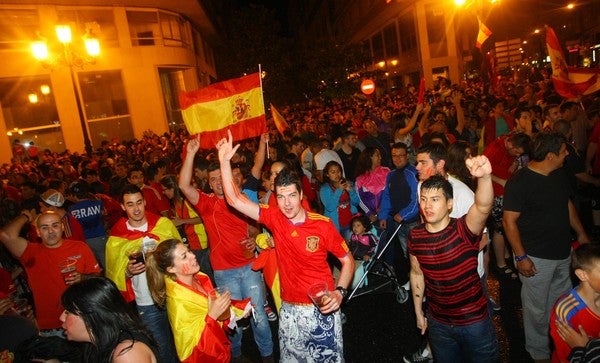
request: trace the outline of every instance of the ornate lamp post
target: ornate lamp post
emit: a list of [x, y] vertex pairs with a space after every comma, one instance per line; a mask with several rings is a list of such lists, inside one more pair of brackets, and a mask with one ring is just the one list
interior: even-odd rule
[[77, 86], [75, 68], [82, 69], [86, 64], [94, 64], [100, 53], [100, 44], [97, 38], [94, 38], [89, 32], [82, 36], [87, 54], [82, 56], [72, 49], [72, 37], [71, 28], [67, 25], [56, 25], [56, 35], [58, 40], [62, 45], [62, 52], [55, 57], [51, 57], [46, 39], [36, 41], [31, 44], [31, 49], [34, 57], [41, 62], [44, 67], [52, 68], [58, 65], [68, 66], [70, 71], [70, 75], [75, 96], [78, 112], [84, 140], [85, 149], [88, 154], [92, 153], [92, 147], [83, 110], [82, 103]]

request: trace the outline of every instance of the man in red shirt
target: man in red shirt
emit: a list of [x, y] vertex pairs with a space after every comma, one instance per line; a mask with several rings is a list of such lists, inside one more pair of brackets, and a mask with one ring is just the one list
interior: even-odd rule
[[169, 216], [170, 205], [167, 199], [162, 197], [160, 190], [162, 189], [156, 189], [151, 186], [145, 184], [144, 179], [144, 171], [142, 168], [134, 167], [128, 171], [128, 182], [140, 188], [146, 202], [146, 211], [150, 212], [157, 215], [165, 217]]
[[[50, 336], [63, 336], [62, 323], [59, 318], [63, 311], [60, 298], [67, 286], [80, 281], [87, 275], [99, 275], [101, 270], [90, 248], [83, 242], [63, 239], [63, 226], [61, 222], [61, 218], [57, 213], [49, 211], [43, 213], [37, 218], [36, 226], [43, 243], [31, 243], [18, 235], [22, 227], [33, 219], [30, 211], [23, 211], [21, 215], [16, 218], [0, 231], [0, 239], [12, 255], [19, 260], [25, 268], [33, 295], [36, 308], [36, 316], [41, 335]], [[76, 260], [76, 269], [68, 274], [63, 276], [58, 265], [68, 259]]]
[[[231, 132], [228, 140], [220, 140], [217, 146], [221, 168], [222, 187], [229, 204], [239, 211], [265, 225], [273, 234], [280, 274], [282, 303], [279, 328], [280, 354], [280, 361], [303, 361], [315, 359], [309, 355], [311, 350], [320, 352], [319, 360], [334, 362], [343, 362], [343, 343], [340, 307], [354, 273], [354, 261], [346, 243], [329, 218], [305, 210], [302, 206], [302, 189], [299, 177], [294, 173], [283, 169], [275, 179], [275, 190], [278, 208], [254, 203], [240, 193], [239, 187], [234, 183], [230, 160], [239, 146], [233, 147]], [[325, 283], [327, 287], [326, 298], [322, 298], [319, 308], [315, 307], [308, 295], [309, 289], [317, 283]], [[337, 283], [335, 283], [327, 261], [327, 256], [329, 252], [338, 258], [342, 266]]]

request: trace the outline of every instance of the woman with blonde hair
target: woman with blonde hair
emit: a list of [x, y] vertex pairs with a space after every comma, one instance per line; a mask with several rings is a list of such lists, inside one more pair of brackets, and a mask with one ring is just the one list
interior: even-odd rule
[[181, 362], [229, 362], [231, 357], [230, 344], [222, 325], [223, 316], [229, 311], [231, 302], [231, 294], [227, 292], [209, 298], [214, 289], [209, 277], [200, 271], [200, 267], [195, 256], [180, 240], [171, 239], [160, 243], [154, 251], [146, 259], [146, 271], [148, 283], [153, 300], [160, 306], [166, 306], [167, 312], [172, 329], [177, 353]]

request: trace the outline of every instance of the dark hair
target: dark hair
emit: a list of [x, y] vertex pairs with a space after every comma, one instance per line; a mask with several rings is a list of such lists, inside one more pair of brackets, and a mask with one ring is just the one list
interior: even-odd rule
[[147, 255], [146, 262], [146, 269], [149, 289], [153, 300], [159, 306], [164, 307], [166, 302], [166, 294], [165, 275], [169, 276], [173, 278], [175, 276], [167, 272], [167, 268], [173, 266], [173, 254], [176, 247], [182, 242], [176, 239], [167, 239], [159, 244], [153, 252]]
[[144, 343], [149, 343], [150, 348], [156, 351], [157, 345], [139, 317], [127, 303], [114, 283], [105, 277], [91, 277], [66, 288], [60, 299], [64, 308], [68, 313], [81, 317], [91, 338], [91, 344], [86, 344], [84, 361], [103, 362], [112, 362], [114, 351], [117, 345], [125, 339], [133, 341], [131, 345], [123, 350], [121, 354], [133, 348], [136, 336], [142, 336], [146, 338]]
[[276, 177], [274, 181], [274, 187], [276, 192], [277, 187], [283, 187], [287, 186], [296, 185], [298, 192], [302, 192], [301, 180], [297, 173], [293, 171], [288, 168], [283, 168]]
[[450, 143], [447, 137], [444, 133], [436, 132], [431, 132], [431, 133], [424, 134], [422, 139], [424, 144], [431, 143], [437, 143], [439, 144], [440, 143], [432, 140], [436, 139], [440, 139], [443, 146], [447, 148]]
[[422, 182], [421, 188], [421, 192], [425, 191], [423, 190], [441, 189], [444, 195], [447, 200], [453, 199], [453, 190], [452, 186], [449, 181], [448, 181], [443, 177], [439, 175], [434, 175]]
[[550, 133], [541, 132], [536, 134], [531, 143], [531, 149], [530, 156], [532, 160], [539, 162], [543, 161], [546, 157], [548, 153], [553, 153], [557, 155], [559, 154], [562, 144], [566, 142], [566, 141], [563, 135], [554, 132]]
[[289, 168], [294, 171], [301, 177], [303, 173], [302, 166], [299, 157], [294, 153], [290, 152], [284, 156], [284, 158], [277, 162], [279, 162], [285, 164]]
[[524, 133], [520, 132], [515, 132], [511, 134], [510, 134], [507, 139], [513, 146], [514, 147], [523, 149], [523, 150], [525, 154], [529, 153], [531, 138], [530, 136]]
[[447, 149], [443, 144], [437, 143], [428, 143], [423, 145], [417, 150], [417, 154], [423, 153], [428, 154], [435, 166], [440, 160], [448, 160], [448, 153]]
[[518, 108], [517, 108], [514, 114], [514, 118], [517, 119], [519, 119], [520, 118], [522, 113], [527, 112], [527, 113], [531, 113], [531, 110], [527, 107], [520, 107]]
[[180, 189], [179, 189], [177, 177], [173, 175], [168, 174], [170, 175], [166, 175], [160, 180], [160, 184], [167, 189], [173, 189], [174, 193], [174, 199], [177, 200], [181, 200], [184, 198]]
[[369, 218], [365, 215], [360, 214], [353, 217], [350, 224], [350, 226], [351, 228], [355, 221], [359, 221], [364, 227], [365, 228], [365, 232], [369, 232], [372, 228], [372, 224]]
[[379, 150], [374, 147], [366, 147], [360, 154], [358, 158], [355, 170], [355, 176], [359, 176], [372, 169], [372, 156]]
[[341, 165], [337, 162], [334, 160], [330, 160], [332, 161], [327, 162], [323, 169], [323, 181], [331, 185], [331, 181], [328, 176], [327, 174], [330, 168], [337, 166], [339, 169], [341, 174], [342, 172], [343, 174], [343, 169]]
[[391, 147], [391, 149], [403, 149], [407, 151], [408, 151], [408, 147], [405, 143], [401, 142], [395, 142]]
[[144, 169], [142, 167], [133, 165], [128, 171], [127, 177], [128, 179], [131, 178], [132, 173], [135, 172], [142, 172], [143, 177], [144, 175]]
[[471, 147], [469, 143], [462, 140], [458, 140], [449, 146], [448, 151], [448, 159], [446, 163], [446, 168], [449, 173], [456, 177], [461, 181], [471, 188], [473, 187], [473, 181], [470, 172], [466, 166], [465, 161], [468, 155], [467, 154], [466, 149]]
[[120, 202], [123, 203], [124, 201], [124, 195], [129, 194], [135, 194], [139, 193], [143, 196], [141, 197], [144, 198], [143, 194], [141, 190], [138, 186], [131, 184], [127, 183], [129, 184], [124, 185], [120, 192]]
[[194, 164], [193, 168], [195, 169], [204, 170], [208, 169], [209, 163], [206, 159], [196, 156], [194, 159]]
[[593, 243], [581, 244], [577, 249], [572, 252], [572, 266], [573, 270], [581, 269], [589, 271], [593, 269], [600, 264], [600, 245]]
[[570, 101], [566, 101], [560, 105], [560, 112], [562, 113], [578, 105], [576, 102]]

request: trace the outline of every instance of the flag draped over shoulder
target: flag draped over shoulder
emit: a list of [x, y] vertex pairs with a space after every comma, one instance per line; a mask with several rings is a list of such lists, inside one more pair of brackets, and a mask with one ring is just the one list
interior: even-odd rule
[[492, 33], [490, 29], [483, 23], [479, 17], [477, 17], [478, 22], [478, 26], [479, 28], [476, 43], [476, 47], [480, 49], [485, 41], [490, 37]]
[[218, 141], [227, 135], [227, 129], [231, 130], [234, 141], [237, 141], [258, 136], [267, 131], [263, 97], [259, 72], [239, 78], [216, 83], [195, 91], [183, 92], [179, 95], [180, 106], [185, 124], [190, 135], [196, 135], [201, 134], [200, 147], [205, 148], [213, 148]]
[[273, 105], [274, 104], [270, 104], [272, 115], [275, 125], [279, 133], [283, 136], [285, 131], [289, 128], [289, 126], [285, 119], [281, 114]]
[[546, 39], [548, 54], [550, 58], [552, 66], [552, 80], [557, 93], [566, 98], [577, 98], [578, 96], [590, 94], [600, 89], [600, 79], [598, 75], [599, 70], [584, 68], [568, 68], [562, 48], [558, 39], [554, 31], [551, 27], [546, 27]]

